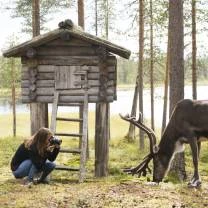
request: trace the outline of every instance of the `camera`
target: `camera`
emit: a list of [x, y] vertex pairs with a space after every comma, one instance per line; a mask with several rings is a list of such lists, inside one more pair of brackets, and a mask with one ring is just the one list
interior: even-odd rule
[[60, 145], [61, 145], [62, 141], [62, 140], [54, 136], [52, 136], [49, 141], [50, 141], [50, 145], [57, 145], [55, 144]]

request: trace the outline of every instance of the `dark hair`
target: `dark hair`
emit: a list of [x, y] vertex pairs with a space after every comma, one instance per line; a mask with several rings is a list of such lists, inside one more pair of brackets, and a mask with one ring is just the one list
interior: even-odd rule
[[24, 142], [26, 148], [31, 149], [29, 148], [33, 145], [36, 146], [37, 150], [39, 155], [43, 157], [47, 147], [47, 142], [48, 138], [52, 136], [53, 135], [51, 131], [47, 128], [42, 127], [42, 128], [39, 129], [37, 133], [36, 133], [29, 139]]

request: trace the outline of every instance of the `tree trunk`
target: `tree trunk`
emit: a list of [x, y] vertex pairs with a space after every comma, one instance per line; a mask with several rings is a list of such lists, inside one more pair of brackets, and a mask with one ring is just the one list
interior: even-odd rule
[[84, 31], [85, 28], [84, 19], [84, 0], [78, 0], [78, 25], [82, 27]]
[[[38, 128], [44, 127], [48, 127], [48, 104], [36, 103], [31, 103], [30, 106], [31, 127], [31, 133], [32, 135], [40, 129]], [[40, 35], [40, 7], [39, 0], [33, 0], [32, 3], [32, 19], [33, 33], [33, 37]]]
[[[170, 32], [169, 30], [170, 40], [170, 68], [169, 72], [170, 84], [170, 92], [169, 96], [170, 104], [170, 116], [172, 112], [174, 108], [174, 107], [178, 101], [184, 98], [184, 38], [183, 15], [183, 0], [169, 0], [169, 26]], [[180, 180], [184, 180], [186, 177], [185, 166], [184, 153], [181, 153], [177, 155], [172, 166], [172, 170], [176, 171], [177, 174]]]
[[[136, 117], [137, 106], [138, 98], [138, 93], [139, 87], [138, 80], [139, 82], [139, 78], [138, 75], [136, 79], [136, 83], [135, 87], [133, 100], [131, 113], [131, 117]], [[129, 142], [132, 142], [135, 138], [135, 127], [134, 125], [130, 123], [129, 128], [129, 130], [126, 136], [124, 137], [127, 138]]]
[[196, 45], [196, 0], [192, 0], [192, 93], [193, 99], [197, 99], [197, 76], [196, 59], [196, 54], [197, 50]]
[[98, 3], [97, 5], [98, 1], [99, 0], [95, 0], [95, 33], [97, 37], [98, 33]]
[[154, 131], [155, 128], [154, 121], [154, 56], [153, 39], [153, 21], [152, 0], [150, 0], [150, 83], [151, 87], [150, 85], [151, 91], [151, 127]]
[[11, 58], [11, 68], [12, 76], [11, 74], [12, 78], [12, 101], [13, 117], [13, 136], [16, 137], [16, 101], [15, 90], [16, 92], [15, 85], [16, 81], [15, 76], [15, 62], [14, 58]]
[[[132, 106], [131, 115], [132, 116], [136, 117], [137, 106], [138, 98], [139, 96], [139, 110], [143, 115], [143, 63], [144, 43], [144, 1], [142, 0], [140, 0], [138, 1], [139, 5], [139, 16], [138, 20], [139, 32], [139, 48], [138, 67], [137, 77], [136, 81], [134, 95]], [[131, 124], [130, 123], [128, 134], [127, 132], [126, 139], [127, 137], [130, 141], [134, 139], [135, 135], [135, 127]], [[140, 140], [139, 141], [139, 145], [140, 149], [143, 149], [144, 147], [144, 135], [143, 131], [139, 130], [139, 136]], [[142, 117], [142, 121], [143, 123], [143, 119]]]
[[[105, 0], [105, 37], [107, 41], [109, 37], [109, 1], [107, 0]], [[110, 133], [111, 135], [110, 128], [110, 103], [108, 103], [108, 124], [109, 126], [108, 131], [109, 137], [108, 137], [110, 140]]]
[[168, 98], [168, 81], [169, 75], [168, 77], [169, 72], [169, 68], [168, 64], [169, 60], [168, 62], [169, 57], [169, 53], [167, 52], [166, 68], [165, 75], [164, 91], [163, 109], [163, 117], [162, 122], [161, 135], [162, 135], [166, 127], [167, 114]]
[[170, 29], [169, 31], [169, 25], [168, 28], [168, 36], [167, 49], [166, 66], [165, 75], [164, 90], [164, 94], [163, 111], [163, 117], [162, 122], [161, 135], [162, 135], [164, 131], [166, 126], [167, 114], [168, 98], [168, 92], [169, 76], [169, 69], [170, 65], [169, 67], [170, 61], [170, 40], [169, 33]]
[[40, 35], [40, 4], [39, 0], [33, 0], [32, 3], [32, 23], [33, 33], [33, 37]]
[[[139, 81], [139, 110], [142, 114], [143, 116], [143, 63], [144, 45], [144, 0], [139, 0], [139, 63], [138, 67]], [[144, 149], [144, 132], [140, 130], [139, 133], [140, 139], [140, 143], [139, 145], [140, 149]], [[142, 120], [141, 122], [143, 122], [143, 117]]]
[[105, 0], [105, 37], [108, 41], [109, 26], [109, 7], [108, 0]]

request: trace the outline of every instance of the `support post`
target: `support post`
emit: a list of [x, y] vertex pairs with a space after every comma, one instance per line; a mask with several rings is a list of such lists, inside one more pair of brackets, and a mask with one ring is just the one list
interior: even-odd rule
[[107, 176], [108, 174], [108, 170], [109, 150], [109, 127], [108, 118], [109, 112], [108, 114], [109, 108], [109, 104], [104, 102], [102, 103], [97, 103], [96, 106], [96, 119], [95, 145], [95, 175], [96, 177], [100, 177]]
[[13, 57], [11, 60], [11, 68], [12, 74], [11, 72], [12, 80], [12, 102], [13, 118], [13, 136], [16, 137], [16, 95], [15, 80], [15, 61]]
[[100, 102], [96, 104], [96, 117], [95, 122], [96, 120], [95, 127], [95, 175], [96, 177], [100, 177], [107, 176], [108, 172], [108, 168], [109, 148], [109, 122], [109, 110], [110, 106], [108, 102], [107, 101], [107, 92], [108, 84], [107, 86], [108, 78], [107, 59], [108, 53], [105, 47], [98, 47], [96, 50], [99, 57], [100, 82], [99, 94], [99, 98]]
[[37, 103], [31, 103], [30, 105], [30, 109], [31, 125], [31, 135], [33, 135], [38, 130], [42, 127], [48, 127], [48, 108], [47, 104]]

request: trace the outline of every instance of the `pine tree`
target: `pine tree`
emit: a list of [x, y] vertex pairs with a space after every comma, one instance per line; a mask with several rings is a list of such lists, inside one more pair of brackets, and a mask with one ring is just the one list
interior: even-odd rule
[[[169, 85], [170, 89], [169, 93], [170, 109], [170, 116], [175, 106], [178, 101], [184, 98], [184, 37], [183, 14], [183, 0], [169, 0], [169, 32], [170, 38], [169, 36], [170, 46], [170, 66], [169, 75], [170, 83]], [[176, 155], [174, 162], [172, 166], [172, 170], [176, 171], [177, 174], [180, 180], [184, 180], [186, 178], [185, 165], [184, 153], [180, 153]]]

